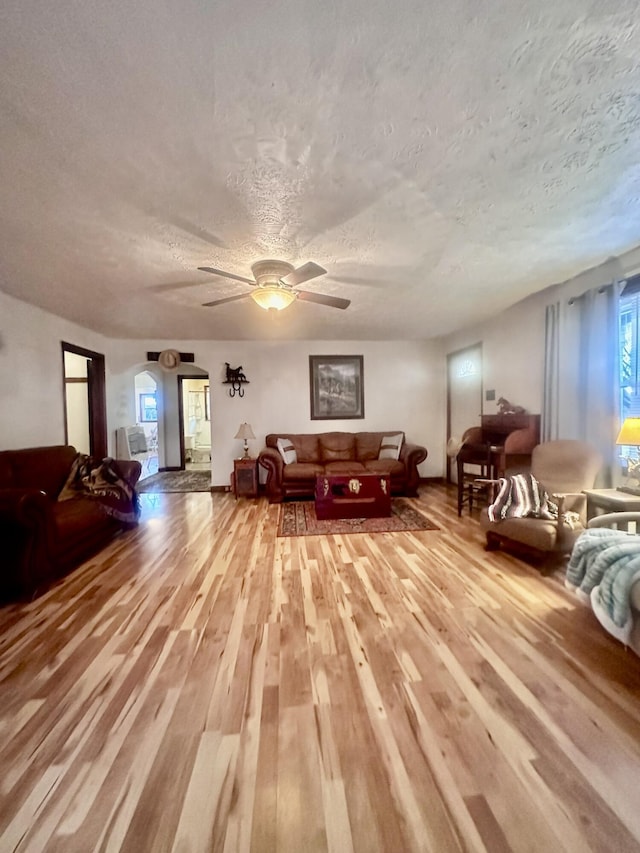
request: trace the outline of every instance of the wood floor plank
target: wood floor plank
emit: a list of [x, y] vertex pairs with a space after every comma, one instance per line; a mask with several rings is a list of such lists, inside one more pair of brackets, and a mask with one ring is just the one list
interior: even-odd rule
[[485, 552], [477, 515], [458, 517], [454, 490], [429, 484], [412, 503], [439, 525], [439, 530], [285, 538], [276, 535], [279, 508], [262, 499], [235, 501], [230, 494], [144, 495], [142, 521], [35, 600], [0, 607], [0, 851], [115, 851], [201, 853], [215, 851], [368, 853], [555, 850], [579, 853], [640, 850], [640, 659], [604, 633], [589, 610], [564, 588], [561, 573], [546, 573], [506, 552]]

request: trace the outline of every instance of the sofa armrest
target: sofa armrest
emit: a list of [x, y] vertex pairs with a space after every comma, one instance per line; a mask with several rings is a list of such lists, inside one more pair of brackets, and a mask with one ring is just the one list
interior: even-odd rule
[[35, 489], [0, 489], [0, 530], [7, 539], [7, 544], [3, 549], [3, 571], [0, 577], [0, 588], [3, 594], [7, 592], [23, 594], [35, 592], [41, 577], [49, 568], [49, 550], [53, 530], [52, 501], [45, 492]]
[[565, 493], [555, 493], [550, 496], [558, 505], [559, 518], [561, 518], [563, 513], [570, 511], [578, 513], [582, 519], [582, 523], [586, 525], [586, 495], [581, 492], [575, 493], [567, 492]]
[[114, 466], [120, 475], [131, 487], [135, 487], [141, 475], [142, 469], [141, 463], [139, 461], [135, 460], [113, 459]]
[[259, 465], [267, 471], [267, 477], [265, 485], [268, 498], [270, 503], [281, 502], [284, 496], [283, 486], [284, 462], [278, 449], [267, 447], [262, 450], [258, 456]]
[[10, 489], [0, 489], [0, 520], [4, 523], [18, 524], [30, 530], [41, 528], [46, 533], [50, 510], [51, 501], [45, 492], [35, 489], [8, 488]]
[[406, 471], [406, 490], [408, 494], [416, 494], [419, 482], [419, 478], [418, 465], [427, 458], [428, 452], [425, 447], [404, 442], [400, 450], [399, 460], [404, 463]]
[[259, 464], [268, 471], [274, 471], [279, 476], [281, 476], [284, 468], [284, 462], [279, 451], [273, 448], [267, 447], [261, 451], [258, 457]]
[[406, 464], [418, 465], [427, 458], [428, 452], [425, 447], [404, 442], [401, 448], [399, 459]]

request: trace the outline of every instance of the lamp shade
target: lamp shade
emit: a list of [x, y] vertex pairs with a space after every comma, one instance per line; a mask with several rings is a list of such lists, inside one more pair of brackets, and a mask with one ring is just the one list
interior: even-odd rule
[[625, 419], [616, 440], [616, 445], [625, 445], [640, 446], [640, 417], [630, 417]]
[[245, 439], [243, 440], [251, 439], [255, 439], [255, 436], [253, 432], [250, 424], [242, 422], [235, 437], [237, 439]]
[[254, 288], [250, 295], [257, 304], [266, 310], [272, 309], [281, 310], [289, 306], [296, 298], [296, 293], [290, 289], [278, 284], [269, 284]]
[[244, 458], [249, 458], [248, 447], [248, 439], [256, 439], [249, 423], [243, 422], [240, 426], [235, 436], [236, 439], [243, 439], [244, 443]]

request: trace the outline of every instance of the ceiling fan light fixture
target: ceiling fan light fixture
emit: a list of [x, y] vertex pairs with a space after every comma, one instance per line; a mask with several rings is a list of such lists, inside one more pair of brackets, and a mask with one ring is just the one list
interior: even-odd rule
[[282, 310], [288, 307], [295, 300], [297, 295], [294, 291], [279, 284], [267, 284], [256, 287], [250, 294], [254, 301], [262, 308], [266, 310], [273, 309], [278, 310]]

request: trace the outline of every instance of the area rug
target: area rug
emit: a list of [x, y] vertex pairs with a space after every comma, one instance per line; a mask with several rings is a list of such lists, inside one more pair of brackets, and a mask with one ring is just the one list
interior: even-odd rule
[[341, 519], [335, 520], [317, 520], [314, 501], [301, 501], [281, 503], [277, 535], [281, 537], [361, 533], [374, 533], [431, 530], [438, 530], [439, 528], [402, 498], [392, 499], [391, 516], [378, 518]]
[[211, 472], [207, 470], [197, 470], [193, 471], [173, 471], [157, 473], [138, 482], [136, 488], [139, 493], [162, 493], [185, 492], [206, 492], [211, 490]]

